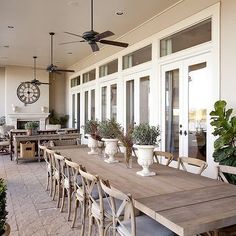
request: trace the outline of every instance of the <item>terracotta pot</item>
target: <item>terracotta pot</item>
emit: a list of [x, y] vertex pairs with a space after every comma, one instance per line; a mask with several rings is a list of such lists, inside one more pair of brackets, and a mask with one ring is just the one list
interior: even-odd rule
[[32, 134], [32, 129], [28, 129], [27, 131], [27, 135], [31, 136]]

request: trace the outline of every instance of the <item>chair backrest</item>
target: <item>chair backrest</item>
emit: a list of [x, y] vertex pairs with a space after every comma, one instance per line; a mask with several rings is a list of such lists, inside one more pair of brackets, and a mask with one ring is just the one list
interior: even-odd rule
[[54, 153], [54, 156], [52, 162], [53, 163], [52, 167], [54, 171], [54, 174], [57, 179], [60, 179], [63, 173], [64, 173], [65, 157], [57, 153]]
[[160, 163], [158, 157], [165, 157], [163, 158], [167, 159], [166, 166], [170, 166], [168, 165], [172, 162], [173, 158], [173, 154], [168, 152], [158, 151], [154, 151], [154, 158], [158, 164]]
[[[78, 178], [80, 174], [79, 171], [79, 170], [81, 166], [77, 163], [71, 161], [66, 158], [65, 159], [65, 168], [63, 172], [62, 170], [62, 175], [64, 180], [64, 184], [68, 185], [65, 187], [69, 188], [72, 184], [74, 188], [74, 192], [77, 192], [77, 194], [80, 194], [81, 198], [85, 198], [84, 197], [84, 195], [83, 190], [81, 186], [78, 182]], [[84, 199], [80, 199], [82, 200]]]
[[[104, 212], [103, 196], [102, 191], [99, 180], [99, 178], [97, 175], [93, 175], [87, 172], [85, 168], [83, 167], [81, 167], [79, 171], [82, 178], [82, 185], [87, 198], [89, 201], [89, 206], [91, 207], [92, 204], [96, 204], [94, 205], [99, 209], [102, 215]], [[93, 193], [96, 192], [98, 193], [98, 195]], [[99, 203], [95, 200], [98, 200], [99, 198]]]
[[42, 153], [44, 159], [45, 159], [47, 146], [41, 145], [39, 143], [38, 147], [40, 151], [40, 156], [41, 154]]
[[201, 175], [206, 168], [207, 168], [208, 164], [204, 161], [199, 159], [188, 157], [179, 157], [178, 160], [178, 168], [179, 170], [181, 165], [183, 169], [183, 170], [187, 171], [187, 169], [185, 165], [186, 164], [195, 166], [199, 167], [199, 169], [197, 173], [197, 174]]
[[[110, 207], [110, 211], [112, 214], [112, 229], [114, 230], [119, 225], [125, 228], [127, 231], [129, 235], [134, 236], [136, 235], [136, 226], [134, 208], [131, 195], [127, 195], [115, 188], [111, 186], [110, 185], [108, 180], [100, 180], [100, 185], [107, 199], [109, 207]], [[129, 219], [130, 217], [131, 223], [131, 232], [121, 223], [123, 222], [121, 221]], [[120, 200], [121, 203], [118, 208], [115, 203], [117, 201], [115, 200]], [[124, 215], [123, 220], [119, 217], [124, 213]], [[115, 235], [115, 233], [113, 230], [113, 235]]]
[[48, 164], [52, 165], [52, 163], [55, 151], [53, 150], [49, 150], [51, 149], [46, 148], [45, 153], [45, 162]]
[[229, 174], [231, 174], [236, 175], [236, 167], [223, 165], [219, 165], [218, 167], [217, 165], [218, 173], [218, 179], [224, 182], [229, 183], [229, 182], [225, 176], [224, 173]]

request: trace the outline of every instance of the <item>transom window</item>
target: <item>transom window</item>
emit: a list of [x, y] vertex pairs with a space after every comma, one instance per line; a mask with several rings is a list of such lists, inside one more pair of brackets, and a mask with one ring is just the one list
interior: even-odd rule
[[71, 80], [71, 87], [74, 87], [80, 85], [80, 76], [78, 76], [72, 79]]
[[211, 25], [211, 19], [206, 20], [179, 32], [165, 38], [160, 41], [160, 56], [162, 57], [182, 50], [201, 44], [206, 42], [211, 41], [212, 36], [211, 31], [212, 26]]
[[117, 59], [115, 60], [114, 60], [106, 64], [99, 67], [99, 77], [107, 76], [108, 75], [118, 72], [118, 59]]
[[152, 45], [148, 45], [148, 46], [142, 48], [127, 55], [123, 56], [123, 69], [125, 69], [141, 64], [146, 62], [151, 61], [152, 57]]
[[96, 69], [94, 69], [90, 71], [83, 74], [83, 83], [86, 83], [90, 81], [95, 80], [96, 76]]

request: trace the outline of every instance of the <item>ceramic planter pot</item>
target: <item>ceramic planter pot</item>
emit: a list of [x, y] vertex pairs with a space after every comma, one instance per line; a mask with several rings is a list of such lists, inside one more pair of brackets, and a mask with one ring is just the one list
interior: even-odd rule
[[110, 157], [104, 161], [108, 163], [115, 163], [119, 161], [115, 159], [114, 155], [117, 153], [118, 149], [117, 147], [118, 143], [118, 139], [103, 139], [104, 142], [105, 140], [105, 153]]
[[156, 175], [156, 173], [149, 170], [149, 166], [153, 164], [153, 154], [155, 146], [151, 145], [135, 145], [135, 148], [136, 146], [138, 150], [137, 153], [138, 159], [138, 163], [141, 167], [142, 165], [143, 170], [141, 171], [136, 172], [138, 175], [143, 176], [152, 176]]
[[88, 146], [91, 150], [91, 151], [87, 153], [90, 155], [96, 155], [98, 154], [97, 150], [98, 146], [98, 141], [91, 137], [93, 136], [89, 135], [88, 136]]

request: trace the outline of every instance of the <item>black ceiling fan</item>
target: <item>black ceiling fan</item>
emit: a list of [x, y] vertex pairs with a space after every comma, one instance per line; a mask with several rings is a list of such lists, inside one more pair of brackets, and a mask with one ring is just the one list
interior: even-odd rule
[[99, 51], [99, 46], [98, 48], [97, 42], [110, 45], [122, 47], [128, 47], [128, 43], [119, 42], [115, 41], [107, 40], [103, 39], [114, 35], [114, 33], [110, 31], [106, 31], [102, 33], [99, 33], [93, 30], [93, 0], [91, 0], [91, 30], [83, 33], [82, 36], [80, 35], [68, 32], [64, 32], [64, 33], [76, 36], [81, 38], [84, 40], [68, 42], [64, 43], [60, 43], [62, 44], [60, 45], [65, 44], [80, 42], [87, 42], [91, 47], [93, 52], [98, 51]]
[[50, 73], [57, 72], [55, 73], [60, 72], [75, 72], [74, 70], [60, 69], [55, 65], [53, 63], [53, 36], [56, 34], [53, 32], [48, 33], [50, 34], [51, 44], [51, 64], [48, 66], [46, 70]]
[[26, 81], [25, 83], [29, 83], [40, 86], [40, 85], [44, 84], [42, 85], [48, 85], [51, 83], [46, 83], [39, 81], [36, 77], [36, 62], [37, 56], [35, 56], [33, 57], [34, 61], [34, 79], [30, 81]]

